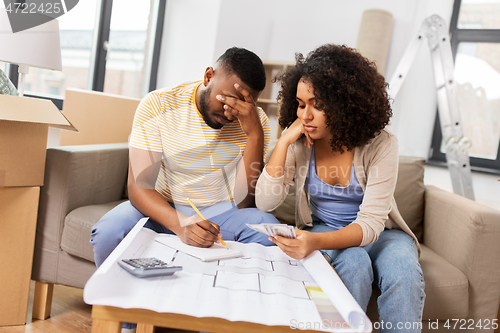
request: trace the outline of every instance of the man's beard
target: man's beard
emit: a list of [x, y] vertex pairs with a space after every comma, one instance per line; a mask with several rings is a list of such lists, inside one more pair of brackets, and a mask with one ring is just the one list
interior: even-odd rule
[[209, 107], [208, 105], [210, 96], [211, 88], [211, 87], [206, 89], [201, 93], [200, 100], [200, 114], [202, 115], [203, 119], [208, 126], [214, 129], [219, 129], [223, 127], [223, 124], [216, 122], [212, 121], [208, 113], [209, 111]]

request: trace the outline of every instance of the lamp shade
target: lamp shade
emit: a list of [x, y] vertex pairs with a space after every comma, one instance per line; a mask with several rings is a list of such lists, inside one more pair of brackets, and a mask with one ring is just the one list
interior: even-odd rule
[[19, 65], [26, 65], [33, 67], [56, 70], [62, 70], [60, 41], [59, 30], [59, 22], [55, 19], [41, 25], [25, 30], [13, 34], [10, 24], [6, 9], [0, 7], [0, 61], [8, 62]]

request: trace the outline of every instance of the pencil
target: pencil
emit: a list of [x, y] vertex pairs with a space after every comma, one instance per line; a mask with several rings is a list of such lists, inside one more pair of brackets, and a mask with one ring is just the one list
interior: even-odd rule
[[[188, 198], [186, 198], [189, 203], [191, 206], [199, 216], [200, 217], [204, 220], [206, 220], [206, 219], [197, 208], [192, 201]], [[224, 242], [222, 238], [220, 238], [217, 234], [216, 237], [220, 240], [222, 245], [227, 248], [227, 246], [225, 242]]]

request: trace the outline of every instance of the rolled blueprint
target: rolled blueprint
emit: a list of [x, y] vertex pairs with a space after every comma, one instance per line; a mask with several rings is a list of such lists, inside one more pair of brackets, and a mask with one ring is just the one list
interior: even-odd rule
[[340, 278], [320, 252], [316, 250], [301, 261], [304, 266], [344, 319], [356, 332], [372, 332], [373, 326], [370, 320], [344, 285]]
[[368, 9], [363, 12], [363, 14], [357, 40], [356, 47], [362, 55], [377, 64], [378, 72], [384, 76], [389, 50], [393, 25], [393, 15], [389, 12], [378, 9]]

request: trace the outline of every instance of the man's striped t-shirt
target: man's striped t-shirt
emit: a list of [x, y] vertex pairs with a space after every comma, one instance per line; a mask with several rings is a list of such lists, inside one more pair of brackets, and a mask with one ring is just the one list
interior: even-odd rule
[[[173, 88], [166, 88], [157, 90], [150, 93], [142, 100], [137, 109], [134, 120], [130, 141], [131, 147], [154, 152], [162, 152], [162, 163], [156, 183], [155, 189], [170, 202], [188, 205], [186, 198], [190, 198], [197, 206], [209, 206], [221, 201], [229, 201], [234, 197], [235, 185], [236, 167], [244, 152], [246, 143], [246, 135], [243, 131], [237, 119], [224, 125], [221, 129], [213, 129], [206, 124], [197, 108], [195, 101], [195, 93], [202, 81], [187, 82]], [[269, 120], [263, 109], [257, 108], [264, 132], [264, 158], [269, 147], [271, 133]]]

